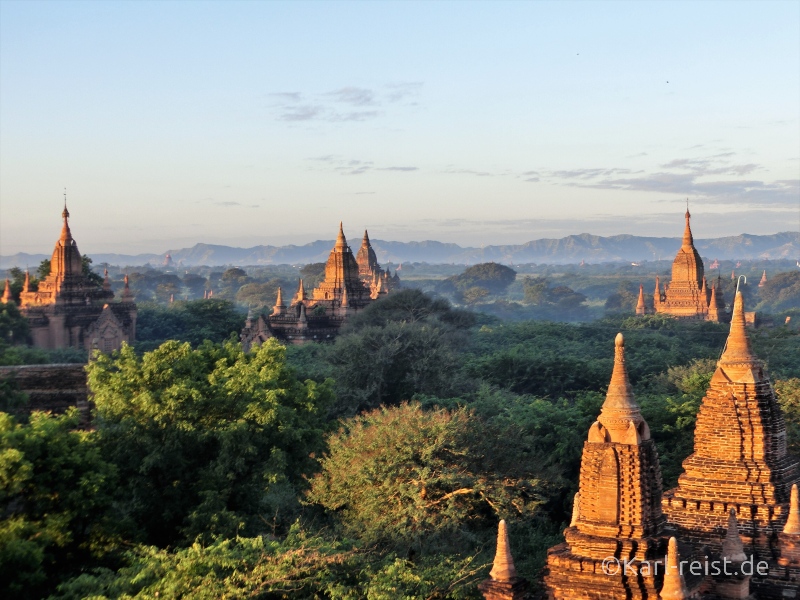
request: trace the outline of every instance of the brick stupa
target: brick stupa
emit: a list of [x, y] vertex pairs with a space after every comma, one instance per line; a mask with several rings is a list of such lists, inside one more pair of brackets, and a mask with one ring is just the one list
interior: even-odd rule
[[[703, 261], [694, 245], [690, 222], [691, 217], [688, 207], [685, 216], [685, 226], [681, 248], [678, 251], [672, 265], [672, 280], [661, 289], [657, 277], [653, 300], [653, 311], [657, 314], [663, 314], [678, 318], [695, 320], [726, 321], [728, 317], [724, 311], [725, 306], [720, 285], [708, 287], [705, 276]], [[637, 314], [644, 314], [644, 309], [640, 312], [637, 306]]]
[[657, 452], [648, 427], [635, 400], [626, 370], [623, 335], [618, 333], [615, 342], [615, 360], [610, 385], [598, 419], [590, 428], [583, 450], [580, 473], [579, 489], [571, 525], [564, 531], [565, 542], [549, 550], [545, 580], [550, 599], [579, 600], [656, 598], [660, 575], [643, 568], [635, 575], [603, 571], [603, 561], [609, 557], [633, 561], [632, 565], [640, 565], [642, 561], [664, 561], [668, 539], [662, 533], [665, 520], [661, 508], [661, 475]]
[[137, 308], [126, 278], [125, 287], [120, 301], [116, 302], [107, 276], [102, 286], [97, 284], [83, 273], [82, 258], [69, 224], [70, 215], [65, 202], [62, 217], [62, 231], [51, 256], [49, 274], [39, 282], [37, 290], [32, 290], [30, 279], [27, 273], [20, 297], [20, 311], [26, 317], [31, 330], [33, 345], [38, 348], [51, 349], [74, 347], [88, 350], [97, 349], [107, 352], [118, 349], [123, 342], [132, 343], [135, 339]]
[[[745, 554], [774, 563], [781, 555], [780, 535], [787, 521], [791, 489], [800, 477], [800, 469], [796, 460], [787, 454], [785, 422], [763, 363], [753, 355], [745, 329], [745, 318], [742, 293], [736, 292], [729, 337], [697, 416], [694, 451], [683, 463], [684, 470], [677, 487], [664, 493], [663, 510], [679, 539], [692, 542], [697, 546], [704, 545], [714, 552], [724, 551], [723, 541], [729, 526], [729, 510], [735, 509]], [[759, 581], [754, 578], [753, 585], [758, 589]]]
[[380, 267], [366, 231], [358, 255], [354, 255], [348, 244], [341, 223], [337, 238], [326, 262], [324, 280], [307, 296], [302, 278], [297, 291], [288, 308], [284, 303], [282, 290], [278, 290], [276, 301], [271, 314], [257, 316], [249, 314], [240, 336], [244, 348], [247, 352], [253, 346], [275, 336], [284, 343], [299, 344], [310, 341], [332, 341], [349, 317], [399, 286], [399, 277]]

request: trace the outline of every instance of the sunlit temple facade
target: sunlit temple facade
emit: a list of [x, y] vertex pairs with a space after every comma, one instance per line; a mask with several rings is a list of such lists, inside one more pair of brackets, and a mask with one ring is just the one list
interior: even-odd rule
[[[38, 289], [32, 291], [29, 276], [27, 272], [20, 298], [20, 310], [30, 325], [33, 346], [44, 349], [57, 349], [71, 347], [108, 352], [118, 349], [123, 342], [131, 343], [135, 340], [137, 308], [126, 278], [124, 289], [120, 300], [115, 302], [107, 272], [103, 284], [99, 286], [83, 274], [81, 256], [69, 226], [69, 213], [65, 204], [62, 214], [63, 223], [61, 234], [52, 253], [49, 274], [38, 283]], [[4, 296], [4, 302], [13, 301]]]
[[637, 315], [652, 314], [662, 314], [681, 319], [725, 322], [729, 321], [729, 314], [725, 312], [725, 306], [720, 279], [708, 283], [705, 275], [703, 262], [694, 245], [690, 222], [691, 216], [688, 209], [685, 214], [685, 227], [681, 246], [673, 262], [671, 282], [662, 284], [657, 276], [651, 306], [646, 302], [643, 287], [640, 287], [636, 311]]
[[285, 343], [299, 344], [309, 341], [330, 341], [335, 337], [348, 318], [399, 286], [399, 277], [380, 267], [366, 231], [359, 251], [355, 256], [347, 243], [341, 222], [337, 238], [326, 263], [324, 280], [308, 296], [301, 278], [297, 290], [287, 304], [282, 289], [278, 289], [276, 301], [271, 314], [255, 316], [249, 313], [240, 337], [245, 350], [274, 336]]
[[[742, 293], [737, 291], [733, 305], [730, 332], [697, 416], [693, 453], [684, 461], [677, 487], [662, 493], [658, 455], [628, 379], [622, 334], [617, 336], [613, 371], [606, 399], [584, 442], [578, 492], [575, 497], [571, 522], [564, 532], [564, 542], [549, 549], [543, 582], [546, 596], [552, 600], [718, 600], [755, 599], [774, 600], [800, 597], [800, 464], [786, 453], [786, 425], [763, 362], [753, 354], [747, 334]], [[492, 575], [479, 588], [487, 600], [522, 600], [525, 587], [515, 572], [507, 538], [502, 553], [500, 541]], [[714, 563], [728, 566], [715, 573]], [[500, 534], [509, 537], [503, 523]]]

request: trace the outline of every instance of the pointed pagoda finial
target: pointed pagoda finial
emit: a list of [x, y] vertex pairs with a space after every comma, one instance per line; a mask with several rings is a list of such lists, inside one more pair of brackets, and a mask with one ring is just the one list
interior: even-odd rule
[[299, 284], [295, 299], [297, 302], [301, 302], [305, 300], [306, 296], [303, 279], [302, 278], [299, 280]]
[[746, 331], [746, 323], [745, 319], [742, 292], [737, 290], [735, 297], [732, 312], [730, 332], [726, 342], [725, 347], [719, 362], [720, 366], [752, 365], [756, 362], [756, 358], [752, 353]]
[[496, 552], [490, 576], [492, 580], [499, 581], [510, 581], [518, 576], [513, 562], [505, 519], [499, 522]]
[[624, 443], [629, 443], [627, 432], [631, 420], [636, 428], [643, 420], [640, 409], [635, 400], [627, 372], [624, 353], [624, 338], [622, 333], [618, 333], [615, 339], [615, 353], [614, 366], [605, 401], [602, 406], [601, 413], [597, 420], [611, 433], [611, 441], [621, 441], [625, 439]]
[[275, 306], [284, 306], [282, 294], [282, 289], [279, 285], [277, 292], [276, 302]]
[[60, 238], [60, 241], [65, 242], [72, 239], [71, 232], [68, 221], [70, 214], [67, 208], [66, 199], [66, 187], [64, 190], [64, 208], [62, 212], [62, 217], [63, 221], [62, 230]]
[[110, 280], [108, 270], [106, 267], [104, 270], [104, 278], [102, 286], [104, 290], [110, 290], [111, 288]]
[[5, 304], [12, 302], [12, 297], [10, 287], [10, 281], [7, 277], [5, 280], [5, 285], [4, 292], [0, 301]]
[[693, 246], [693, 238], [690, 225], [690, 220], [691, 216], [688, 207], [688, 198], [687, 201], [687, 209], [685, 215], [685, 228], [683, 236], [683, 246]]
[[370, 242], [367, 229], [365, 229], [364, 236], [362, 241], [362, 245], [368, 246], [369, 244], [370, 246]]
[[577, 526], [578, 520], [580, 517], [580, 492], [577, 492], [574, 497], [570, 527], [574, 527]]
[[646, 307], [645, 305], [643, 288], [643, 284], [640, 283], [639, 295], [637, 300], [636, 313], [637, 315], [641, 315], [645, 314]]
[[343, 250], [346, 246], [346, 239], [343, 232], [343, 225], [340, 220], [340, 225], [339, 230], [336, 241], [335, 246], [336, 249]]
[[727, 533], [722, 545], [722, 556], [733, 562], [742, 562], [747, 560], [744, 550], [743, 544], [739, 532], [735, 509], [731, 508], [729, 512]]
[[679, 566], [680, 561], [676, 537], [671, 537], [668, 544], [668, 548], [666, 560], [666, 566], [663, 585], [659, 595], [660, 600], [685, 600], [689, 597], [684, 578]]
[[800, 500], [798, 497], [798, 488], [797, 484], [793, 484], [792, 486], [790, 498], [789, 513], [787, 521], [783, 529], [783, 533], [788, 534], [800, 534]]
[[22, 292], [27, 294], [30, 290], [30, 279], [29, 272], [26, 268], [25, 274], [25, 278], [23, 284]]
[[654, 298], [657, 301], [661, 300], [660, 299], [660, 279], [658, 275], [656, 275], [655, 283]]
[[762, 276], [762, 277], [758, 285], [760, 287], [762, 287], [766, 285], [767, 281], [766, 270], [764, 270]]

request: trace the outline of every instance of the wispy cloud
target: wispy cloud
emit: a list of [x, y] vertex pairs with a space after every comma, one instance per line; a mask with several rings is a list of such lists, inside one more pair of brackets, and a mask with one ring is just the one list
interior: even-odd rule
[[406, 165], [396, 166], [376, 166], [373, 161], [366, 161], [354, 159], [348, 159], [335, 155], [324, 155], [316, 157], [312, 157], [307, 160], [325, 164], [324, 170], [330, 169], [342, 175], [360, 175], [372, 171], [412, 172], [420, 170], [415, 166]]
[[377, 104], [374, 91], [366, 88], [350, 87], [344, 87], [337, 90], [324, 94], [337, 102], [344, 103], [356, 106], [365, 106]]
[[409, 101], [418, 97], [423, 84], [419, 82], [402, 82], [375, 88], [368, 88], [352, 86], [345, 86], [331, 91], [313, 94], [298, 92], [275, 92], [268, 95], [278, 120], [292, 122], [315, 121], [340, 122], [358, 122], [376, 119], [384, 114], [388, 106], [396, 104], [417, 104]]
[[546, 175], [562, 185], [588, 188], [665, 193], [702, 198], [709, 202], [724, 204], [764, 205], [797, 203], [800, 199], [800, 180], [780, 180], [771, 182], [746, 176], [765, 168], [755, 163], [735, 163], [736, 152], [725, 151], [703, 157], [677, 158], [660, 165], [656, 172], [634, 171], [624, 168], [589, 168], [549, 171]]

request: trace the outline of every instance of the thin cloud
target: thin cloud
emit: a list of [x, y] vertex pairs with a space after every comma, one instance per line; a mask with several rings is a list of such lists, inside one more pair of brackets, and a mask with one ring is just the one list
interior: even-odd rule
[[407, 82], [403, 83], [390, 84], [385, 86], [390, 90], [386, 97], [388, 102], [398, 102], [410, 97], [414, 97], [418, 95], [423, 85], [423, 82]]
[[284, 112], [278, 116], [279, 120], [296, 122], [297, 121], [308, 121], [316, 119], [324, 114], [324, 108], [320, 106], [310, 105], [300, 105], [296, 106], [289, 106], [283, 107]]
[[356, 106], [367, 106], [376, 104], [375, 93], [373, 90], [355, 87], [344, 87], [325, 94], [325, 96], [331, 97], [337, 102], [344, 103]]
[[389, 171], [393, 171], [406, 172], [417, 171], [419, 167], [409, 166], [394, 166], [390, 167], [383, 167], [376, 170]]

